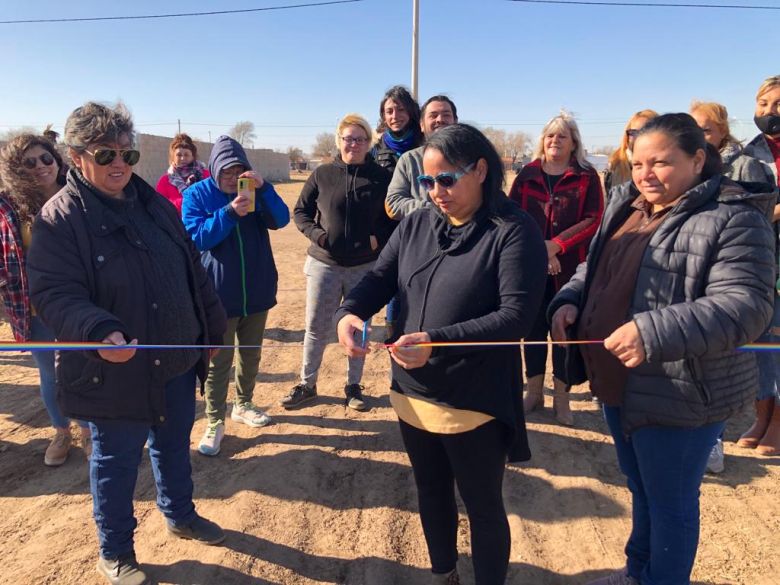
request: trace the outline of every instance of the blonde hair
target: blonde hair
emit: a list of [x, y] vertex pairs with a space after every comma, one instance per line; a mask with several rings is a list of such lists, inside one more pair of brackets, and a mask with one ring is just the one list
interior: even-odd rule
[[631, 179], [631, 169], [627, 154], [629, 139], [627, 132], [636, 121], [640, 119], [644, 119], [648, 121], [658, 116], [657, 112], [651, 109], [644, 109], [633, 114], [626, 124], [622, 136], [620, 145], [611, 155], [608, 162], [608, 168], [615, 178], [612, 183], [613, 185], [625, 182]]
[[761, 84], [756, 95], [756, 101], [765, 93], [769, 91], [775, 87], [780, 86], [780, 75], [776, 75], [768, 78]]
[[701, 112], [710, 119], [724, 137], [720, 144], [716, 147], [720, 150], [729, 143], [739, 144], [739, 142], [730, 132], [727, 109], [724, 105], [714, 102], [703, 102], [694, 100], [691, 104], [690, 109], [691, 114], [697, 111]]
[[588, 169], [592, 167], [585, 157], [585, 152], [579, 130], [575, 120], [568, 112], [562, 110], [561, 113], [549, 120], [542, 130], [532, 157], [534, 160], [538, 159], [545, 162], [544, 147], [544, 137], [551, 132], [561, 131], [565, 131], [569, 133], [574, 144], [574, 149], [572, 154], [581, 168]]
[[357, 126], [363, 129], [366, 134], [369, 144], [373, 142], [373, 130], [367, 120], [358, 114], [354, 113], [349, 113], [340, 120], [337, 126], [335, 140], [337, 148], [341, 148], [341, 134], [344, 129], [349, 126]]

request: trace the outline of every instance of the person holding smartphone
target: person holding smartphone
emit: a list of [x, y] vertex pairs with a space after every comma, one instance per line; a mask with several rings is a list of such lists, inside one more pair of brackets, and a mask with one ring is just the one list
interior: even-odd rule
[[[221, 136], [216, 141], [210, 155], [209, 166], [210, 177], [199, 182], [184, 191], [182, 213], [184, 225], [202, 254], [202, 261], [227, 312], [228, 324], [223, 343], [228, 346], [239, 345], [260, 346], [262, 342], [268, 311], [275, 305], [278, 278], [268, 233], [268, 229], [280, 229], [290, 221], [289, 210], [270, 183], [252, 169], [243, 147], [229, 136]], [[210, 371], [205, 388], [207, 427], [197, 449], [202, 455], [215, 456], [219, 453], [225, 430], [226, 403], [230, 371], [233, 364], [234, 350], [224, 348], [212, 358]], [[236, 370], [236, 401], [231, 413], [231, 420], [254, 427], [264, 427], [272, 420], [252, 402], [255, 383], [262, 352], [257, 346], [239, 349]], [[239, 191], [239, 182], [244, 183], [248, 191]]]

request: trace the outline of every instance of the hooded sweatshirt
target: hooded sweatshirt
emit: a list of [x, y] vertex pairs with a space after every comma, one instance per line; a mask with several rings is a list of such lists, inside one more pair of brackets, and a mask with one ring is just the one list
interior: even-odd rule
[[[295, 222], [298, 228], [312, 243], [308, 250], [310, 256], [328, 265], [355, 266], [367, 263], [376, 259], [381, 248], [386, 242], [395, 226], [385, 213], [384, 203], [391, 174], [368, 157], [362, 165], [348, 165], [339, 157], [332, 163], [322, 165], [315, 170], [305, 184], [294, 210]], [[371, 235], [377, 239], [378, 248], [371, 248]]]
[[278, 276], [274, 261], [268, 233], [269, 229], [280, 229], [289, 222], [289, 210], [268, 180], [255, 191], [256, 210], [242, 217], [237, 216], [230, 203], [237, 193], [226, 193], [220, 190], [218, 184], [220, 174], [227, 168], [240, 163], [247, 171], [252, 169], [242, 145], [227, 136], [220, 136], [215, 143], [209, 161], [210, 177], [198, 182], [183, 192], [182, 219], [185, 227], [202, 254], [201, 260], [215, 287], [230, 319], [268, 310], [275, 305]]

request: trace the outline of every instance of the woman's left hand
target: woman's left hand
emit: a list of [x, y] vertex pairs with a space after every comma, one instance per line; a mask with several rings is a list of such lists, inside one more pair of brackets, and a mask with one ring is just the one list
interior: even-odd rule
[[401, 336], [389, 349], [391, 358], [404, 369], [414, 369], [424, 366], [427, 362], [432, 352], [432, 348], [428, 346], [420, 346], [416, 344], [432, 342], [427, 332], [418, 332]]
[[250, 170], [243, 173], [238, 178], [252, 178], [255, 182], [255, 188], [257, 189], [261, 188], [264, 183], [264, 180], [260, 174], [254, 170]]
[[604, 347], [619, 359], [626, 368], [633, 368], [638, 366], [644, 362], [646, 358], [643, 342], [635, 322], [631, 321], [616, 329], [604, 342]]

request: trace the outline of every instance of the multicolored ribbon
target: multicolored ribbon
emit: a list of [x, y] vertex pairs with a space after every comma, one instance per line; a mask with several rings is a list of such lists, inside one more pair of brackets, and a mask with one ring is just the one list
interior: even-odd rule
[[[49, 351], [83, 351], [116, 350], [132, 348], [138, 350], [210, 349], [269, 349], [298, 348], [302, 346], [301, 342], [281, 344], [241, 345], [173, 345], [151, 344], [117, 345], [89, 342], [25, 342], [21, 343], [5, 341], [0, 341], [0, 352]], [[536, 341], [535, 341], [520, 341], [470, 342], [427, 342], [409, 345], [405, 347], [492, 347], [555, 345], [589, 345], [604, 344], [603, 340]], [[771, 352], [780, 351], [780, 344], [774, 343], [750, 343], [737, 348], [743, 351], [764, 352]], [[395, 344], [377, 344], [388, 349]]]

